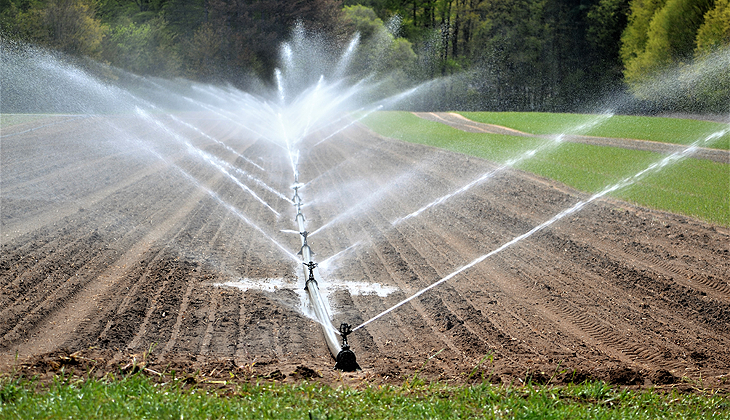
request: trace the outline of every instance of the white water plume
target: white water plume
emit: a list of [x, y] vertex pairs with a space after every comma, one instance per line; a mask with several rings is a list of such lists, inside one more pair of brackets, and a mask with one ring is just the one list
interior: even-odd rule
[[182, 144], [186, 146], [186, 149], [191, 155], [198, 156], [233, 182], [243, 190], [252, 196], [259, 202], [278, 217], [280, 214], [272, 207], [247, 186], [240, 181], [227, 170], [224, 167], [225, 164], [219, 159], [207, 153], [192, 145], [189, 141], [179, 134], [173, 131], [157, 118], [155, 118], [148, 113], [138, 108], [136, 113], [146, 120], [151, 122]]

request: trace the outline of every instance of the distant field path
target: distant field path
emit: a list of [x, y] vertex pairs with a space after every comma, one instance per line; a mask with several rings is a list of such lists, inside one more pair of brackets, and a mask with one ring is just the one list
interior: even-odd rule
[[[498, 125], [476, 122], [456, 113], [444, 112], [414, 112], [413, 114], [423, 119], [442, 123], [466, 132], [545, 138], [550, 135], [538, 135], [524, 132]], [[570, 142], [637, 150], [668, 154], [683, 150], [688, 146], [683, 145], [644, 140], [601, 137], [568, 134], [564, 136], [564, 140]], [[694, 158], [708, 160], [720, 163], [730, 163], [730, 151], [707, 148], [699, 148], [693, 155]]]

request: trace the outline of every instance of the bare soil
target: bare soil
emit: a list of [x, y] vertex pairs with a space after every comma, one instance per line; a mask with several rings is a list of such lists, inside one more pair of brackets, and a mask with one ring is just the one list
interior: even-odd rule
[[[730, 389], [730, 230], [686, 217], [649, 210], [611, 199], [597, 201], [460, 274], [448, 282], [349, 336], [363, 371], [349, 374], [337, 372], [317, 324], [298, 310], [299, 296], [287, 287], [271, 292], [224, 287], [219, 284], [242, 279], [278, 279], [301, 284], [302, 266], [277, 245], [296, 253], [301, 238], [284, 230], [296, 229], [293, 204], [240, 175], [241, 181], [279, 212], [279, 217], [221, 173], [148, 124], [118, 116], [64, 117], [59, 115], [3, 128], [1, 162], [0, 363], [2, 372], [46, 376], [62, 371], [96, 375], [142, 370], [152, 376], [173, 370], [198, 382], [232, 380], [321, 381], [325, 383], [400, 382], [412, 377], [461, 383], [479, 381], [518, 384], [527, 381], [556, 384], [598, 379], [621, 385]], [[318, 132], [306, 139], [301, 161], [302, 196], [309, 232], [335, 220], [308, 239], [320, 263], [335, 255], [321, 273], [334, 284], [359, 281], [398, 288], [386, 298], [335, 287], [329, 296], [335, 321], [357, 325], [568, 208], [586, 196], [554, 182], [515, 170], [505, 171], [397, 225], [392, 222], [455, 190], [495, 167], [490, 161], [381, 137], [356, 124], [317, 146], [330, 132]], [[288, 196], [293, 175], [281, 147], [252, 136], [239, 126], [201, 113], [180, 117], [236, 150], [245, 160], [195, 131], [159, 117], [198, 147], [225, 160]]]

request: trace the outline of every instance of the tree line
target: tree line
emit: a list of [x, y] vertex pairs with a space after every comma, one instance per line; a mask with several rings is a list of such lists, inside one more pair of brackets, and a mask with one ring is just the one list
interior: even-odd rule
[[[372, 72], [372, 61], [378, 61], [377, 72], [398, 72], [412, 82], [440, 76], [450, 76], [434, 107], [472, 109], [568, 111], [585, 110], [594, 99], [625, 91], [656, 106], [701, 111], [727, 112], [730, 107], [730, 71], [727, 67], [730, 38], [730, 0], [237, 0], [0, 0], [0, 22], [3, 38], [13, 38], [86, 57], [139, 74], [238, 84], [253, 74], [261, 80], [271, 80], [281, 42], [289, 38], [295, 24], [324, 35], [337, 47], [344, 48], [353, 34], [359, 31], [363, 45], [353, 67]], [[672, 78], [686, 80], [684, 100], [657, 99], [646, 91], [647, 82], [667, 73]], [[374, 47], [383, 36], [390, 37], [386, 54]], [[720, 67], [713, 72], [702, 70]]]

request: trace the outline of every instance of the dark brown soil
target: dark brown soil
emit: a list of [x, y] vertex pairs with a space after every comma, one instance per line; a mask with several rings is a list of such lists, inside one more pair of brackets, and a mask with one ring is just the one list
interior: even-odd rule
[[[160, 146], [165, 134], [135, 120], [120, 117], [48, 118], [3, 128], [1, 163], [2, 203], [0, 273], [0, 364], [3, 372], [49, 375], [61, 370], [96, 374], [143, 371], [152, 376], [173, 370], [195, 382], [253, 378], [288, 381], [311, 380], [327, 383], [400, 382], [414, 376], [455, 382], [564, 383], [598, 379], [621, 385], [691, 386], [730, 390], [730, 231], [726, 228], [609, 199], [597, 201], [488, 259], [350, 336], [362, 372], [347, 374], [336, 372], [318, 325], [299, 311], [297, 291], [285, 288], [272, 292], [221, 287], [221, 283], [243, 279], [280, 279], [297, 284], [303, 271], [275, 242], [296, 254], [300, 238], [283, 230], [296, 229], [292, 204], [244, 177], [239, 178], [282, 215], [277, 216], [220, 173], [173, 142]], [[488, 161], [380, 137], [356, 125], [315, 147], [328, 132], [311, 135], [301, 159], [301, 182], [313, 181], [301, 191], [309, 231], [341, 217], [308, 239], [319, 263], [357, 243], [321, 269], [325, 281], [378, 283], [398, 290], [384, 298], [337, 289], [329, 295], [335, 321], [357, 325], [586, 198], [568, 187], [518, 171], [503, 171], [475, 187], [394, 226], [392, 222], [453, 191], [495, 167]], [[183, 126], [175, 128], [197, 146], [233, 164], [290, 197], [293, 176], [281, 148], [249, 134], [238, 126], [206, 115], [187, 115], [185, 120], [240, 152], [249, 162]], [[153, 145], [164, 161], [150, 154], [145, 145]], [[260, 227], [272, 241], [246, 221]]]

